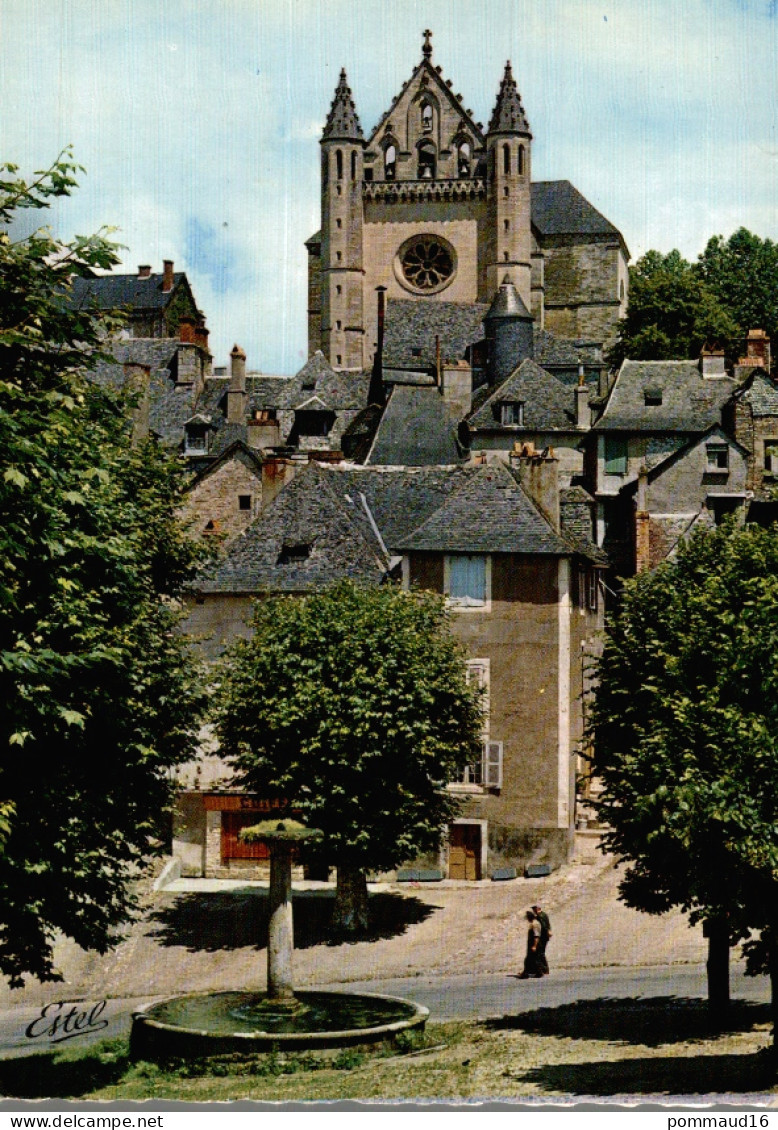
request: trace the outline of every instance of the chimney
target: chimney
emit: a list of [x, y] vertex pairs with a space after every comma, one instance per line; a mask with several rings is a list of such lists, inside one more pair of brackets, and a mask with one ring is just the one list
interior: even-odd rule
[[280, 440], [280, 426], [274, 410], [262, 410], [256, 412], [254, 418], [249, 420], [247, 424], [247, 442], [249, 447], [256, 450], [261, 450], [273, 448], [279, 446]]
[[559, 491], [559, 464], [550, 447], [542, 452], [530, 452], [526, 445], [522, 446], [516, 445], [518, 449], [510, 453], [510, 464], [517, 469], [521, 484], [556, 532], [561, 530]]
[[647, 469], [644, 465], [639, 471], [637, 491], [635, 519], [635, 564], [636, 574], [650, 569], [650, 518], [647, 506], [647, 497], [648, 475]]
[[377, 339], [370, 384], [368, 394], [368, 404], [376, 404], [381, 406], [385, 404], [385, 393], [383, 381], [383, 354], [385, 323], [385, 293], [387, 288], [379, 285], [375, 288], [377, 293]]
[[703, 377], [721, 377], [726, 376], [725, 359], [725, 351], [712, 348], [704, 347], [701, 352], [699, 361], [700, 371]]
[[748, 331], [746, 347], [746, 357], [740, 359], [740, 365], [759, 366], [769, 371], [771, 362], [770, 340], [764, 330], [758, 329], [753, 329]]
[[174, 275], [174, 262], [171, 260], [163, 260], [163, 272], [162, 293], [168, 293], [173, 289]]
[[591, 426], [591, 410], [589, 406], [589, 390], [585, 380], [584, 366], [579, 364], [578, 383], [576, 390], [576, 427], [581, 430], [588, 430]]
[[138, 278], [149, 278], [151, 275], [151, 265], [138, 265]]
[[125, 362], [123, 367], [124, 371], [124, 389], [133, 398], [132, 411], [132, 445], [136, 446], [149, 436], [150, 386], [150, 366], [131, 362]]
[[472, 406], [472, 368], [466, 360], [444, 363], [441, 370], [442, 383], [441, 390], [444, 402], [449, 408], [455, 418], [462, 419], [469, 414]]
[[227, 396], [227, 422], [234, 424], [243, 424], [246, 420], [246, 354], [236, 343], [230, 353], [231, 363], [230, 379]]
[[295, 461], [281, 456], [270, 456], [262, 462], [262, 495], [261, 504], [263, 510], [269, 505], [287, 482], [293, 477], [303, 464], [299, 461]]
[[184, 316], [180, 318], [179, 327], [179, 341], [186, 344], [195, 344], [195, 321], [193, 317], [189, 316]]

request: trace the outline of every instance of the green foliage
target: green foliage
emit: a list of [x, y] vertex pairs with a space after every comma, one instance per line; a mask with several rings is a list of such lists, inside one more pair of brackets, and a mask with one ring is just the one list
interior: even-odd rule
[[741, 227], [726, 241], [720, 235], [710, 239], [697, 264], [698, 274], [709, 289], [725, 307], [739, 328], [742, 338], [751, 329], [764, 329], [773, 342], [778, 342], [778, 245], [768, 239], [763, 239]]
[[231, 760], [247, 789], [268, 798], [282, 798], [301, 810], [306, 823], [325, 832], [321, 853], [340, 865], [379, 870], [392, 868], [416, 854], [437, 849], [444, 826], [456, 811], [456, 802], [443, 786], [468, 762], [481, 756], [481, 715], [477, 691], [466, 685], [464, 652], [451, 634], [442, 600], [431, 594], [406, 594], [391, 586], [369, 589], [346, 583], [308, 597], [269, 597], [256, 603], [252, 639], [238, 643], [226, 659], [218, 727], [223, 753]]
[[[101, 233], [62, 244], [44, 229], [16, 243], [0, 231], [0, 505], [4, 516], [0, 536], [0, 699], [4, 707], [0, 725], [0, 833], [0, 970], [17, 984], [25, 973], [55, 979], [51, 946], [57, 930], [84, 946], [105, 951], [132, 907], [128, 875], [156, 846], [162, 812], [169, 801], [169, 769], [190, 755], [195, 738], [198, 695], [194, 671], [177, 631], [173, 598], [199, 559], [174, 517], [181, 490], [181, 471], [151, 443], [131, 447], [127, 405], [88, 378], [114, 322], [68, 302], [73, 279], [116, 263], [116, 247]], [[29, 184], [10, 165], [0, 172], [0, 219], [11, 227], [17, 208], [46, 208], [50, 199], [71, 192], [77, 170], [67, 153]]]
[[618, 340], [607, 358], [615, 368], [627, 358], [659, 360], [697, 358], [704, 344], [718, 344], [731, 352], [740, 335], [740, 330], [727, 305], [715, 289], [710, 287], [697, 269], [675, 250], [666, 255], [650, 250], [630, 270], [630, 287], [627, 313], [620, 325]]
[[733, 938], [774, 924], [778, 902], [778, 535], [774, 529], [728, 525], [697, 535], [680, 549], [676, 559], [627, 582], [619, 609], [609, 618], [603, 654], [597, 665], [599, 687], [591, 718], [596, 773], [604, 784], [599, 816], [609, 829], [603, 846], [629, 861], [620, 896], [632, 907], [658, 914], [676, 905], [692, 912], [693, 919], [727, 917]]

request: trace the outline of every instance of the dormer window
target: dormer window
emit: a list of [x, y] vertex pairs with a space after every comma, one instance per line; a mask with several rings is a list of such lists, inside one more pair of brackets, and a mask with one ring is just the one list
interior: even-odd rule
[[185, 455], [204, 455], [208, 453], [208, 448], [207, 425], [198, 423], [186, 424], [185, 433]]
[[644, 389], [644, 406], [661, 406], [663, 402], [663, 391], [661, 388], [654, 387]]
[[503, 425], [524, 426], [524, 402], [505, 402], [501, 404], [501, 422]]
[[277, 565], [291, 565], [304, 563], [310, 557], [311, 545], [304, 543], [298, 543], [296, 544], [284, 544], [277, 558]]
[[426, 101], [422, 103], [421, 111], [422, 125], [423, 132], [428, 133], [432, 133], [433, 123], [433, 112], [431, 104]]

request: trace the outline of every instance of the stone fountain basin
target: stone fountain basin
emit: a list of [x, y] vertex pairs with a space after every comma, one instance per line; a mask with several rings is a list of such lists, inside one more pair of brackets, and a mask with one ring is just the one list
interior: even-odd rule
[[368, 993], [301, 991], [294, 995], [304, 1010], [298, 1014], [274, 1015], [269, 1012], [264, 992], [229, 992], [189, 994], [147, 1005], [133, 1014], [130, 1048], [132, 1058], [152, 1060], [232, 1054], [254, 1055], [272, 1050], [315, 1050], [393, 1041], [400, 1032], [415, 1028], [423, 1029], [429, 1014], [426, 1007], [400, 998]]

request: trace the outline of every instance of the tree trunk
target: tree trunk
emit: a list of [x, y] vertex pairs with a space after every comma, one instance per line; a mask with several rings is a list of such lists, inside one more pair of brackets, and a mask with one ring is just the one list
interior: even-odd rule
[[368, 927], [368, 897], [366, 876], [364, 871], [349, 863], [339, 863], [337, 867], [337, 878], [335, 904], [333, 914], [333, 926], [336, 932], [348, 935], [355, 935], [366, 931]]
[[772, 1034], [773, 1041], [772, 1048], [773, 1061], [778, 1063], [778, 933], [774, 927], [770, 932], [768, 961], [771, 990], [771, 1017], [773, 1025]]
[[709, 1009], [711, 1020], [717, 1024], [723, 1024], [727, 1019], [730, 1001], [729, 964], [730, 939], [728, 920], [724, 917], [711, 918], [705, 922], [705, 934], [708, 940], [707, 976]]
[[291, 1002], [294, 998], [292, 978], [293, 930], [291, 890], [291, 849], [287, 844], [273, 843], [270, 847], [270, 877], [267, 967], [267, 995], [270, 1000], [281, 1002]]

